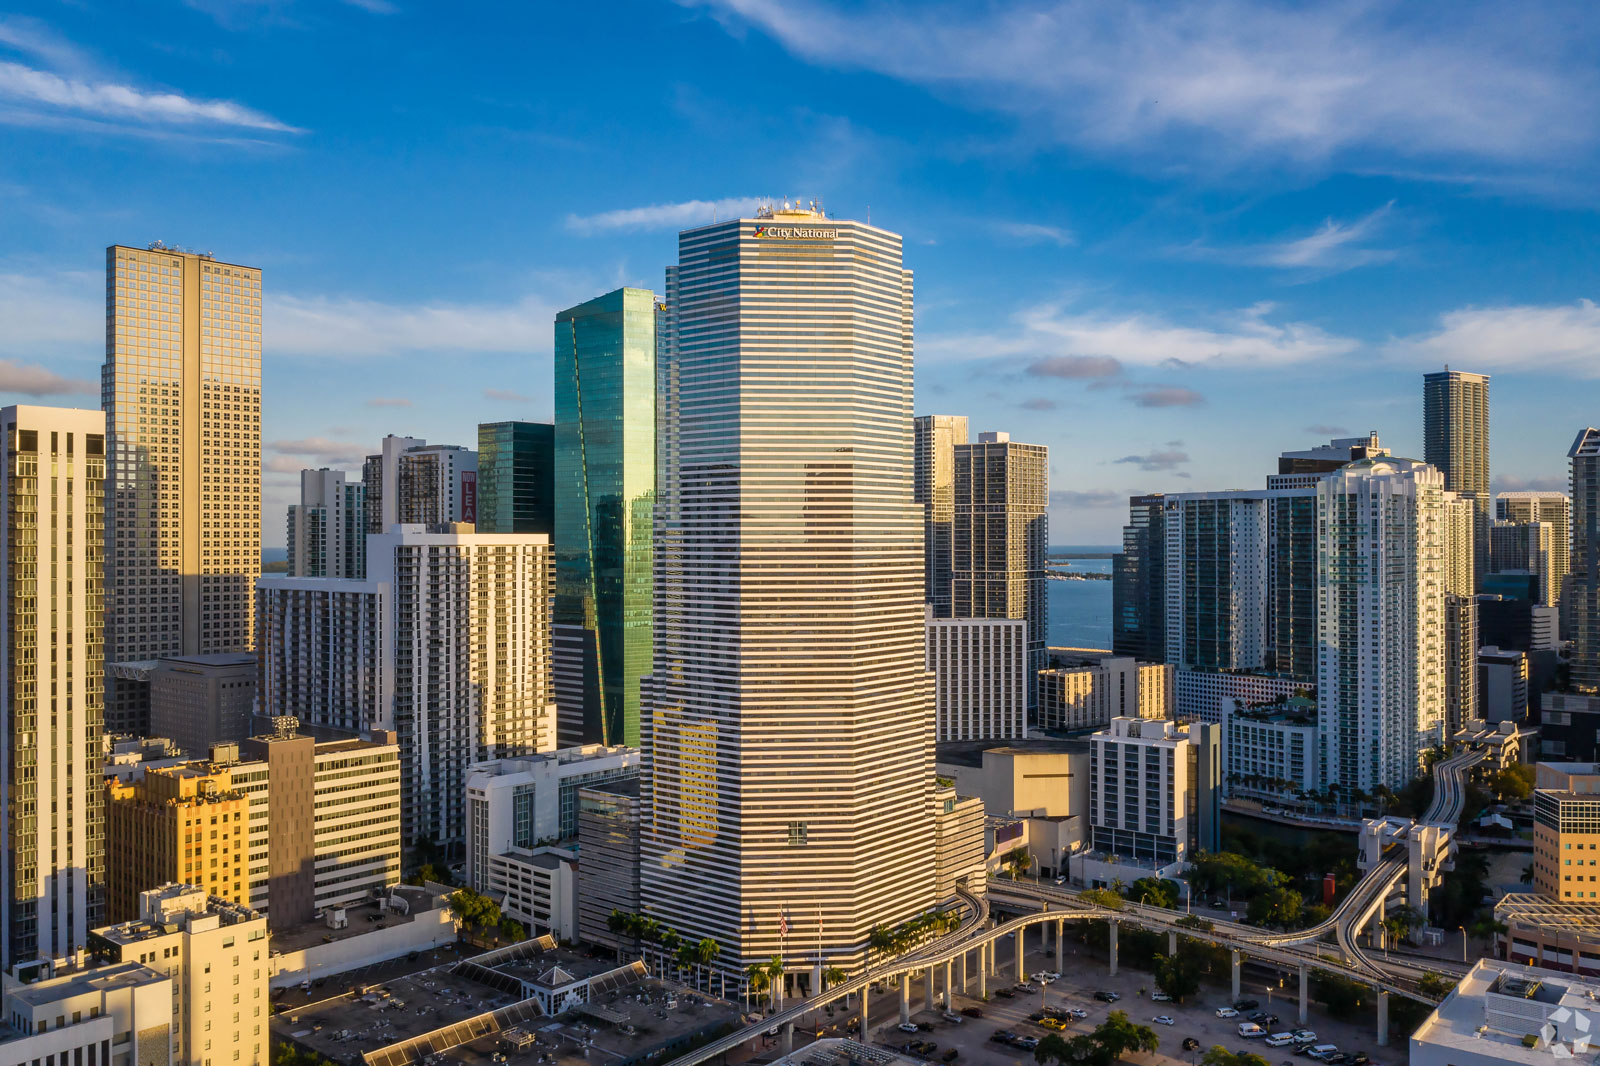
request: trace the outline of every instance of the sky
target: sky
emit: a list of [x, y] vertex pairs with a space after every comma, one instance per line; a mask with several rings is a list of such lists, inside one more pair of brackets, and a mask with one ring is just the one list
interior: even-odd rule
[[1279, 452], [1374, 429], [1397, 454], [1421, 457], [1421, 372], [1446, 366], [1490, 374], [1494, 489], [1565, 488], [1565, 453], [1578, 429], [1600, 421], [1600, 65], [1600, 10], [1588, 3], [1303, 3], [1059, 0], [962, 4], [933, 0], [689, 0], [600, 4], [362, 0], [11, 0], [0, 15], [0, 401], [96, 406], [104, 342], [104, 247], [162, 240], [263, 269], [263, 544], [278, 547], [302, 466], [358, 466], [386, 432], [474, 446], [478, 421], [551, 418], [553, 314], [622, 284], [661, 290], [679, 229], [789, 196], [902, 233], [916, 286], [916, 407], [1051, 447], [1052, 544], [1116, 542], [1130, 493], [1261, 487]]

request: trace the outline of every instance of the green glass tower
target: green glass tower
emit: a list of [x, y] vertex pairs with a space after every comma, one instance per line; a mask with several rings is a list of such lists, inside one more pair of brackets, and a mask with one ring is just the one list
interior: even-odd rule
[[622, 288], [559, 313], [555, 321], [555, 672], [559, 741], [563, 746], [580, 743], [639, 744], [639, 681], [650, 671], [652, 655], [652, 525], [655, 484], [655, 429], [656, 302], [650, 290]]
[[540, 533], [554, 535], [554, 428], [553, 424], [521, 421], [505, 421], [478, 425], [478, 464], [476, 480], [476, 528], [479, 533]]

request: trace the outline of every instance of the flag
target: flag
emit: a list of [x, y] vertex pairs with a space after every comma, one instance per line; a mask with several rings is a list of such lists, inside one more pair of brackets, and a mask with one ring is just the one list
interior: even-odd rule
[[789, 923], [786, 911], [780, 914], [779, 929], [780, 935], [786, 936], [789, 928]]

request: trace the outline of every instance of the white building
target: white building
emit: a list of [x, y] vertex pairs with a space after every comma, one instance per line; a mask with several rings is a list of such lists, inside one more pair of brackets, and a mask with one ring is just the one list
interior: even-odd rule
[[532, 935], [550, 934], [561, 940], [578, 939], [578, 853], [574, 847], [546, 847], [529, 848], [513, 847], [488, 858], [486, 879], [479, 891], [497, 902], [506, 916], [523, 923]]
[[1593, 1060], [1592, 1039], [1600, 1030], [1600, 985], [1588, 979], [1492, 959], [1481, 959], [1412, 1034], [1409, 1044], [1410, 1066], [1542, 1066], [1560, 1057], [1579, 1062]]
[[1318, 527], [1319, 724], [1323, 782], [1370, 792], [1379, 783], [1398, 791], [1416, 775], [1422, 750], [1443, 742], [1445, 723], [1445, 556], [1443, 476], [1436, 468], [1414, 460], [1381, 458], [1357, 461], [1323, 478], [1317, 485]]
[[173, 1062], [187, 1066], [266, 1065], [269, 1060], [268, 1022], [272, 1012], [267, 995], [270, 965], [266, 919], [251, 909], [213, 897], [189, 885], [168, 884], [140, 894], [140, 919], [94, 930], [88, 950], [100, 963], [139, 963], [171, 978], [170, 1016]]
[[0, 971], [30, 959], [64, 957], [81, 948], [92, 925], [104, 919], [104, 793], [100, 776], [104, 681], [103, 543], [105, 534], [106, 418], [101, 412], [32, 406], [0, 408], [0, 651], [0, 911]]
[[1104, 885], [1118, 879], [1129, 882], [1144, 876], [1174, 877], [1188, 858], [1191, 832], [1189, 807], [1190, 775], [1190, 737], [1174, 721], [1115, 718], [1104, 731], [1090, 735], [1089, 798], [1089, 849], [1071, 857], [1073, 879], [1089, 885]]
[[365, 577], [366, 525], [365, 488], [363, 484], [346, 482], [346, 472], [322, 468], [301, 470], [300, 502], [288, 507], [287, 526], [288, 572], [290, 576], [359, 579]]
[[935, 676], [936, 724], [938, 741], [977, 739], [1018, 738], [1026, 735], [1028, 690], [1025, 676], [1028, 654], [1027, 622], [1023, 619], [935, 618], [931, 603], [927, 609], [927, 667]]
[[1318, 792], [1322, 786], [1319, 774], [1318, 737], [1315, 700], [1292, 695], [1266, 704], [1253, 704], [1234, 699], [1226, 700], [1222, 724], [1223, 778], [1226, 794], [1280, 802], [1293, 791]]
[[1236, 700], [1246, 703], [1266, 703], [1276, 699], [1290, 697], [1310, 686], [1293, 678], [1260, 674], [1234, 673], [1178, 668], [1175, 672], [1176, 707], [1174, 716], [1181, 720], [1198, 720], [1221, 723], [1227, 701]]
[[1077, 731], [1104, 727], [1116, 717], [1171, 718], [1175, 710], [1174, 669], [1170, 665], [1138, 662], [1132, 658], [1089, 649], [1050, 648], [1047, 655], [1048, 666], [1038, 674], [1039, 696], [1037, 724], [1041, 729]]
[[53, 1062], [62, 1066], [169, 1066], [175, 1059], [172, 1037], [173, 979], [147, 966], [132, 962], [59, 972], [25, 983], [5, 974], [0, 1003], [0, 1065], [31, 1066]]
[[1165, 542], [1166, 661], [1179, 669], [1232, 670], [1259, 669], [1264, 667], [1268, 642], [1268, 493], [1261, 490], [1169, 494], [1163, 497]]
[[430, 445], [421, 439], [389, 435], [384, 438], [379, 454], [367, 457], [362, 470], [366, 512], [366, 533], [381, 534], [397, 524], [433, 525], [475, 522], [477, 501], [477, 452], [458, 445]]
[[376, 728], [396, 730], [401, 750], [405, 839], [409, 845], [428, 839], [450, 849], [463, 843], [465, 778], [469, 764], [554, 750], [556, 729], [550, 662], [552, 558], [548, 536], [541, 534], [477, 534], [467, 525], [430, 533], [423, 526], [403, 525], [369, 538], [367, 580], [263, 577], [258, 592], [261, 713], [358, 732]]
[[469, 827], [467, 838], [467, 881], [476, 891], [486, 891], [491, 882], [492, 859], [514, 848], [530, 850], [574, 838], [578, 830], [578, 792], [582, 787], [638, 776], [640, 763], [640, 749], [618, 746], [587, 745], [525, 758], [500, 759], [471, 766], [465, 782], [465, 802]]

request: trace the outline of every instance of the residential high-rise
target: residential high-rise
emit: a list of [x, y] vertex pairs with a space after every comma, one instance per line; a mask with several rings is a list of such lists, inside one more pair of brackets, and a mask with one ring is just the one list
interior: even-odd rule
[[1045, 646], [1048, 628], [1048, 449], [1044, 446], [1011, 442], [1007, 433], [980, 432], [978, 442], [954, 445], [954, 518], [952, 540], [952, 616], [959, 618], [1024, 618], [1028, 624], [1028, 683], [1030, 712], [1037, 704], [1037, 672], [1045, 666]]
[[556, 744], [550, 657], [551, 557], [548, 537], [536, 534], [478, 534], [458, 528], [432, 533], [422, 526], [402, 525], [368, 539], [368, 576], [365, 581], [264, 577], [257, 588], [260, 630], [258, 702], [264, 717], [291, 716], [313, 725], [363, 732], [376, 728], [397, 732], [403, 772], [401, 806], [407, 845], [429, 840], [460, 853], [465, 831], [463, 789], [468, 766], [476, 762], [553, 750]]
[[1574, 688], [1584, 693], [1600, 693], [1600, 430], [1589, 426], [1577, 435], [1569, 452], [1571, 471], [1571, 511], [1572, 531], [1570, 569], [1564, 587], [1565, 615], [1572, 636], [1571, 679]]
[[1443, 742], [1445, 719], [1445, 596], [1442, 474], [1430, 465], [1407, 459], [1379, 458], [1360, 460], [1324, 477], [1318, 484], [1320, 661], [1317, 684], [1323, 782], [1371, 792], [1379, 784], [1398, 790], [1418, 773], [1422, 751]]
[[1424, 460], [1444, 473], [1445, 489], [1471, 498], [1476, 513], [1475, 572], [1479, 580], [1488, 570], [1488, 532], [1490, 505], [1490, 416], [1488, 375], [1446, 370], [1424, 374]]
[[1552, 526], [1549, 588], [1546, 599], [1549, 604], [1560, 604], [1565, 578], [1571, 567], [1572, 503], [1566, 493], [1552, 492], [1519, 491], [1498, 493], [1495, 499], [1497, 520], [1513, 523], [1542, 522]]
[[1478, 677], [1478, 650], [1482, 643], [1479, 625], [1479, 603], [1476, 597], [1446, 593], [1444, 608], [1444, 678], [1445, 726], [1447, 735], [1452, 736], [1464, 727], [1467, 722], [1481, 717]]
[[556, 536], [556, 694], [562, 743], [639, 744], [639, 681], [650, 669], [652, 638], [651, 572], [652, 524], [656, 471], [656, 306], [653, 292], [624, 287], [558, 313], [554, 325]]
[[1268, 540], [1267, 493], [1256, 489], [1218, 492], [1171, 494], [1164, 496], [1166, 648], [1165, 661], [1181, 669], [1220, 670], [1259, 670], [1265, 666], [1266, 648]]
[[1112, 597], [1113, 601], [1112, 648], [1117, 654], [1153, 663], [1166, 661], [1165, 621], [1165, 551], [1164, 512], [1161, 494], [1130, 496], [1130, 521], [1123, 529], [1122, 552], [1113, 556]]
[[312, 577], [361, 578], [365, 573], [366, 522], [365, 489], [364, 484], [347, 482], [345, 472], [322, 468], [302, 470], [300, 502], [289, 506], [287, 520], [287, 547], [288, 573], [293, 576]]
[[934, 905], [932, 680], [925, 667], [922, 514], [912, 494], [912, 289], [899, 235], [859, 222], [828, 219], [819, 211], [782, 210], [685, 231], [666, 287], [671, 326], [658, 367], [662, 427], [656, 520], [654, 666], [645, 684], [642, 868], [643, 909], [690, 940], [711, 936], [722, 946], [717, 965], [733, 976], [780, 953], [792, 969], [862, 966], [873, 926], [894, 926]]
[[[1565, 575], [1555, 576], [1554, 569], [1556, 565], [1555, 528], [1551, 522], [1496, 522], [1490, 529], [1490, 559], [1491, 573], [1498, 575], [1510, 574], [1527, 575], [1534, 587], [1536, 601], [1545, 606], [1556, 606], [1559, 598], [1551, 593], [1558, 588]], [[1485, 584], [1484, 591], [1491, 591]]]
[[[102, 373], [102, 406], [107, 418], [106, 647], [107, 663], [146, 661], [163, 656], [249, 651], [253, 646], [251, 595], [261, 565], [260, 510], [261, 276], [260, 269], [216, 261], [211, 255], [179, 251], [154, 243], [148, 248], [108, 247], [106, 357]], [[119, 699], [117, 680], [108, 682], [107, 725], [118, 733], [139, 729], [138, 708]]]
[[0, 407], [0, 685], [0, 927], [0, 971], [9, 973], [16, 963], [68, 955], [84, 945], [89, 930], [103, 918], [105, 865], [101, 737], [103, 722], [104, 649], [103, 578], [105, 532], [106, 418], [101, 412], [30, 406]]
[[932, 605], [935, 618], [951, 618], [954, 504], [954, 447], [967, 443], [968, 421], [966, 416], [948, 415], [928, 415], [915, 418], [913, 458], [914, 498], [924, 509], [924, 575], [926, 600]]
[[933, 618], [930, 603], [927, 625], [927, 667], [935, 676], [936, 741], [1024, 738], [1027, 734], [1028, 660], [1027, 624], [1024, 619]]
[[477, 452], [457, 445], [430, 445], [418, 438], [385, 436], [380, 453], [366, 457], [363, 468], [367, 534], [386, 533], [394, 524], [417, 524], [428, 526], [477, 521]]
[[483, 533], [554, 533], [554, 425], [527, 421], [503, 421], [478, 425], [476, 529]]

